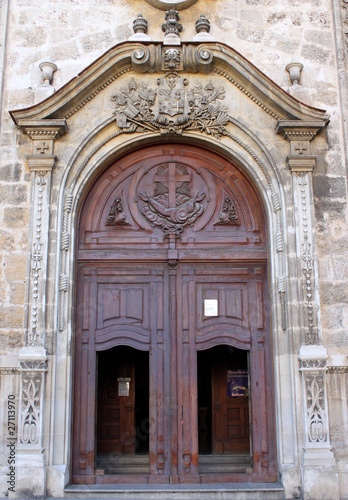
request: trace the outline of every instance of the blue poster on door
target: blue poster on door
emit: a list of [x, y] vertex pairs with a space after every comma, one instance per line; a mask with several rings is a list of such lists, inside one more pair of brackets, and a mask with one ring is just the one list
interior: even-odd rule
[[227, 370], [227, 385], [228, 397], [239, 397], [248, 396], [248, 374], [246, 370]]

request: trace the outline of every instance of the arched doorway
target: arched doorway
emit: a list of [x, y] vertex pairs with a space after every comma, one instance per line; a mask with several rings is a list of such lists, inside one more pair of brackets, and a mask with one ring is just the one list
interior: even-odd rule
[[77, 483], [155, 483], [276, 481], [276, 464], [272, 357], [267, 276], [267, 249], [265, 216], [259, 196], [246, 176], [231, 162], [211, 152], [192, 146], [174, 144], [149, 147], [133, 153], [117, 161], [101, 174], [87, 194], [80, 213], [77, 279], [73, 438], [73, 481]]

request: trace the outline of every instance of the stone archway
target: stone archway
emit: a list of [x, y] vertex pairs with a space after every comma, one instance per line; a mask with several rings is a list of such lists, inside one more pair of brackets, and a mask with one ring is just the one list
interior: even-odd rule
[[[321, 480], [315, 485], [318, 491], [327, 481], [336, 485], [335, 461], [330, 446], [326, 400], [326, 352], [321, 342], [313, 204], [312, 175], [318, 153], [326, 138], [313, 139], [328, 123], [328, 114], [296, 101], [233, 49], [218, 43], [183, 43], [177, 49], [180, 55], [174, 99], [183, 100], [184, 112], [179, 120], [162, 120], [162, 99], [157, 91], [155, 73], [160, 76], [162, 91], [176, 82], [165, 80], [166, 46], [160, 43], [144, 44], [132, 41], [114, 47], [44, 102], [27, 109], [11, 111], [11, 116], [18, 127], [32, 139], [32, 154], [28, 155], [27, 143], [22, 145], [20, 154], [27, 157], [31, 178], [33, 204], [29, 225], [30, 239], [33, 243], [27, 262], [31, 272], [27, 282], [28, 310], [23, 348], [19, 354], [21, 380], [18, 433], [18, 492], [31, 490], [43, 494], [47, 485], [54, 496], [64, 496], [64, 486], [70, 483], [72, 374], [71, 347], [74, 341], [75, 242], [78, 214], [81, 198], [104, 167], [141, 144], [174, 144], [179, 141], [210, 147], [232, 159], [257, 186], [267, 218], [269, 286], [274, 355], [279, 472], [288, 496], [294, 495], [303, 478], [319, 471]], [[34, 434], [29, 442], [23, 427], [31, 414], [26, 405], [26, 387], [28, 382], [36, 388]], [[324, 393], [319, 410], [311, 408], [310, 398], [318, 385]], [[140, 102], [134, 98], [134, 79], [140, 86], [142, 95], [146, 97], [145, 107], [139, 110]], [[225, 92], [230, 108], [210, 106], [212, 96], [221, 102]], [[316, 418], [322, 416], [319, 436], [311, 432], [312, 417]], [[114, 97], [122, 91], [124, 106]], [[302, 400], [303, 416], [299, 419], [298, 404]], [[208, 114], [201, 119], [201, 104]], [[294, 228], [286, 235], [285, 227]], [[298, 371], [297, 352], [301, 359]], [[28, 452], [32, 460], [29, 468]], [[319, 463], [325, 463], [325, 472]]]
[[[261, 201], [251, 183], [234, 164], [206, 150], [182, 144], [165, 144], [146, 148], [118, 160], [100, 176], [89, 191], [81, 211], [79, 227], [78, 262], [77, 320], [75, 354], [73, 481], [79, 483], [155, 482], [160, 483], [211, 482], [273, 482], [277, 479], [273, 375], [267, 270], [266, 222]], [[135, 459], [128, 468], [113, 470], [111, 465], [117, 463], [117, 456], [136, 458], [136, 447], [132, 442], [136, 437], [134, 370], [130, 364], [113, 388], [119, 396], [113, 407], [114, 421], [110, 418], [101, 430], [110, 440], [101, 464], [94, 431], [99, 411], [96, 404], [97, 376], [97, 353], [117, 346], [128, 346], [139, 351], [149, 351], [149, 456], [139, 474]], [[204, 467], [198, 444], [197, 353], [219, 346], [246, 351], [249, 361], [241, 372], [238, 361], [226, 360], [221, 373], [211, 368], [212, 445], [210, 462], [215, 462], [215, 470]], [[228, 373], [247, 379], [245, 396], [228, 394]], [[250, 426], [250, 441], [240, 454], [242, 442], [238, 437], [241, 427], [237, 417], [241, 411]], [[121, 378], [129, 384], [127, 396], [122, 397]], [[245, 398], [249, 398], [250, 405], [245, 407]], [[108, 412], [113, 403], [108, 399]]]

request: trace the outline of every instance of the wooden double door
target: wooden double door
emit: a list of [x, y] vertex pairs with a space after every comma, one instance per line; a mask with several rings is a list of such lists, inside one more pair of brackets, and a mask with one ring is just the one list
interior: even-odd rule
[[176, 145], [172, 147], [154, 147], [121, 159], [104, 172], [87, 195], [80, 217], [77, 279], [73, 430], [73, 482], [78, 483], [159, 483], [276, 481], [274, 406], [265, 231], [262, 207], [252, 186], [235, 166], [215, 155], [196, 148]]

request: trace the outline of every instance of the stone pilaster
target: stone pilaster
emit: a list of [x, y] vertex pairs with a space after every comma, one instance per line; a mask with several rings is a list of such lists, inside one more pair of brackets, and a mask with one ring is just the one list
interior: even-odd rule
[[321, 343], [319, 297], [316, 269], [316, 241], [312, 176], [317, 161], [311, 150], [311, 141], [324, 126], [323, 122], [305, 122], [285, 121], [278, 123], [277, 131], [290, 141], [290, 154], [287, 159], [287, 164], [292, 174], [296, 244], [300, 295], [302, 299], [300, 304], [300, 328], [301, 346], [299, 352], [299, 360], [302, 385], [303, 417], [304, 424], [303, 441], [302, 478], [303, 497], [305, 500], [330, 499], [338, 499], [338, 479], [336, 462], [330, 446], [329, 433], [326, 375], [326, 350]]
[[19, 354], [20, 372], [20, 387], [17, 453], [16, 467], [17, 471], [16, 484], [16, 496], [25, 497], [27, 492], [34, 492], [37, 497], [43, 496], [45, 492], [45, 472], [42, 437], [43, 433], [43, 409], [45, 378], [47, 363], [45, 344], [46, 316], [46, 292], [50, 202], [51, 176], [56, 158], [53, 153], [54, 141], [62, 132], [62, 126], [56, 124], [42, 125], [32, 123], [22, 124], [22, 129], [33, 140], [33, 153], [26, 158], [31, 174], [31, 214], [29, 228], [30, 259], [28, 268], [27, 285], [27, 304], [26, 329], [24, 345]]

